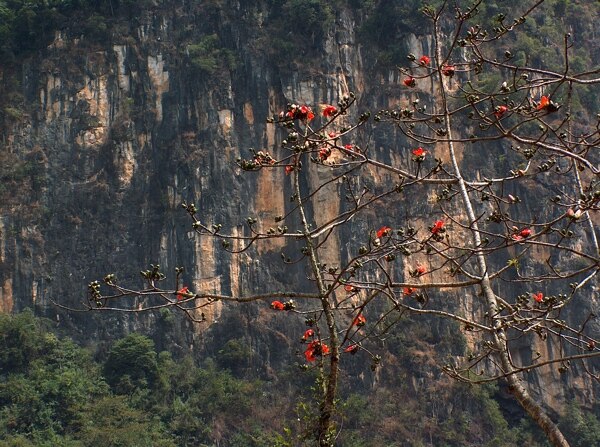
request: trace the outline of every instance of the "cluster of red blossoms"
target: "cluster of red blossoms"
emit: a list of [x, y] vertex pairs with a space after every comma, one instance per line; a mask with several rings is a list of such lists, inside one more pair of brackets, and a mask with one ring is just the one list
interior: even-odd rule
[[[284, 112], [280, 112], [279, 117], [280, 120], [295, 120], [297, 119], [305, 121], [311, 121], [316, 116], [309, 105], [303, 105], [291, 104], [288, 109], [288, 110]], [[332, 118], [338, 113], [338, 109], [332, 105], [324, 105], [322, 109], [322, 113], [324, 117], [328, 118]]]
[[280, 301], [276, 300], [277, 301], [273, 301], [270, 305], [271, 309], [277, 310], [280, 311], [287, 311], [295, 309], [295, 304], [293, 300], [290, 300], [284, 303]]
[[416, 80], [411, 76], [409, 76], [403, 80], [403, 84], [408, 87], [412, 88], [416, 86]]
[[504, 105], [500, 105], [495, 108], [494, 114], [497, 119], [499, 119], [508, 111], [508, 107]]
[[455, 69], [454, 65], [447, 64], [443, 66], [442, 67], [442, 74], [445, 76], [449, 77], [453, 77], [455, 73]]
[[513, 231], [515, 231], [516, 232], [511, 235], [511, 239], [518, 241], [524, 240], [532, 235], [532, 230], [528, 228], [525, 228], [519, 231], [517, 227], [513, 227]]
[[326, 105], [323, 109], [322, 113], [324, 117], [329, 118], [333, 117], [338, 112], [337, 108], [331, 105]]
[[385, 236], [388, 236], [392, 230], [389, 226], [384, 226], [380, 228], [376, 233], [377, 238], [381, 238]]
[[414, 270], [411, 271], [410, 274], [413, 277], [417, 277], [421, 276], [427, 272], [425, 271], [427, 271], [425, 266], [421, 264], [417, 264]]
[[177, 291], [177, 300], [179, 301], [183, 300], [186, 296], [184, 295], [190, 293], [189, 290], [190, 289], [186, 286], [185, 286], [183, 287]]
[[312, 329], [307, 329], [301, 339], [302, 342], [304, 342], [309, 338], [314, 336], [315, 334], [314, 330]]
[[291, 104], [286, 112], [280, 112], [279, 117], [281, 119], [290, 119], [294, 120], [297, 119], [305, 121], [309, 121], [313, 119], [315, 115], [310, 107], [306, 105], [301, 105]]
[[358, 314], [353, 320], [352, 325], [354, 326], [361, 327], [365, 325], [367, 321], [365, 316], [361, 313], [362, 314]]
[[416, 290], [416, 288], [410, 287], [404, 287], [403, 290], [403, 295], [405, 296], [409, 296], [413, 294]]
[[445, 227], [444, 229], [445, 223], [443, 220], [436, 220], [434, 224], [430, 229], [430, 230], [432, 234], [437, 234], [445, 232]]
[[539, 103], [536, 108], [536, 110], [542, 110], [546, 108], [550, 105], [550, 100], [549, 96], [542, 96], [540, 99]]
[[417, 148], [412, 150], [413, 158], [414, 161], [418, 162], [422, 162], [425, 158], [425, 156], [429, 152], [421, 147]]
[[[444, 64], [441, 69], [442, 74], [447, 77], [453, 77], [455, 73], [455, 66], [451, 64]], [[431, 61], [430, 57], [426, 55], [422, 55], [419, 59], [418, 63], [420, 66], [427, 67], [430, 65]], [[412, 88], [416, 86], [416, 81], [413, 77], [409, 75], [403, 80], [403, 84], [408, 87]]]
[[322, 162], [326, 161], [327, 159], [331, 154], [332, 153], [330, 148], [328, 147], [322, 147], [319, 151], [319, 160]]
[[426, 66], [428, 66], [430, 63], [430, 59], [427, 55], [423, 55], [419, 60], [419, 65]]
[[316, 360], [318, 356], [323, 356], [329, 354], [329, 347], [325, 344], [317, 340], [313, 340], [308, 344], [307, 348], [304, 353], [305, 358], [308, 362], [312, 362]]
[[547, 111], [549, 113], [555, 112], [560, 109], [560, 105], [557, 104], [550, 100], [550, 97], [545, 95], [541, 97], [539, 102], [536, 108], [537, 111], [543, 110]]
[[544, 297], [543, 293], [541, 292], [536, 293], [538, 294], [532, 294], [533, 298], [536, 302], [541, 303], [543, 301]]
[[[361, 152], [360, 148], [358, 146], [350, 144], [346, 144], [345, 146], [344, 144], [344, 149], [347, 151], [353, 152], [357, 154], [360, 154]], [[353, 154], [349, 154], [350, 156], [354, 158], [354, 156]]]

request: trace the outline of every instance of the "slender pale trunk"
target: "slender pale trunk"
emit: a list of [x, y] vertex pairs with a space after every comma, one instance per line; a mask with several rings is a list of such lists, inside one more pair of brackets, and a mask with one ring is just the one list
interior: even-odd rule
[[[485, 256], [480, 252], [476, 252], [476, 258], [481, 275], [481, 285], [483, 293], [485, 310], [492, 320], [491, 327], [496, 329], [490, 336], [503, 373], [508, 374], [506, 378], [510, 391], [525, 410], [545, 433], [552, 444], [557, 447], [569, 447], [569, 444], [558, 427], [549, 417], [541, 405], [532, 398], [523, 384], [519, 374], [514, 374], [515, 370], [510, 360], [506, 334], [499, 321], [495, 321], [498, 307], [497, 300], [490, 283]], [[446, 135], [448, 140], [448, 148], [452, 164], [453, 172], [457, 179], [460, 192], [469, 222], [469, 226], [475, 247], [479, 247], [481, 243], [478, 221], [473, 208], [471, 200], [468, 194], [467, 187], [457, 160], [455, 152], [451, 122], [446, 93], [446, 81], [440, 72], [439, 65], [442, 60], [441, 37], [437, 21], [434, 24], [435, 55], [438, 72], [441, 106], [444, 114]]]
[[324, 375], [324, 380], [320, 405], [318, 424], [316, 430], [316, 437], [320, 447], [330, 447], [334, 442], [330, 439], [333, 426], [332, 419], [334, 413], [339, 371], [339, 351], [337, 330], [331, 304], [328, 298], [328, 293], [319, 266], [320, 264], [317, 251], [310, 236], [310, 226], [301, 199], [299, 179], [299, 174], [296, 169], [294, 181], [295, 192], [299, 205], [299, 211], [303, 228], [304, 237], [308, 251], [309, 261], [321, 298], [321, 303], [328, 331], [330, 352], [329, 359], [329, 369]]

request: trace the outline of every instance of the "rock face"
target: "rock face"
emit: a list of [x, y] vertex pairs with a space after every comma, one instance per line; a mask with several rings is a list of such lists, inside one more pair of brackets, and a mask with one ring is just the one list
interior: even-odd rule
[[[66, 312], [53, 305], [52, 301], [73, 307], [86, 300], [87, 282], [115, 271], [123, 282], [139, 284], [139, 270], [157, 262], [168, 272], [181, 265], [187, 269], [183, 280], [193, 289], [230, 294], [268, 290], [306, 283], [304, 266], [286, 268], [276, 262], [283, 248], [277, 241], [263, 244], [254, 253], [231, 256], [221, 250], [218, 241], [193, 236], [189, 219], [180, 208], [181, 201], [195, 202], [204, 221], [243, 234], [246, 216], [255, 216], [266, 224], [289, 208], [291, 189], [282, 170], [263, 170], [259, 173], [241, 173], [234, 161], [250, 148], [271, 148], [279, 144], [282, 136], [264, 119], [290, 102], [311, 104], [336, 103], [341, 94], [357, 92], [360, 108], [392, 107], [409, 99], [398, 70], [374, 71], [369, 51], [358, 43], [355, 31], [362, 17], [351, 9], [339, 10], [320, 50], [307, 45], [306, 55], [273, 63], [269, 45], [259, 32], [269, 14], [261, 2], [229, 2], [224, 10], [210, 5], [217, 2], [176, 2], [145, 12], [139, 19], [120, 23], [110, 38], [95, 41], [58, 32], [50, 47], [23, 61], [21, 73], [0, 67], [2, 79], [17, 78], [23, 105], [21, 116], [4, 119], [0, 160], [14, 172], [0, 190], [0, 311], [9, 312], [31, 307], [84, 334], [85, 338], [105, 338], [135, 329], [155, 330], [160, 327], [160, 315], [95, 314]], [[227, 317], [228, 308], [219, 304], [207, 312], [207, 324], [193, 327], [183, 322], [175, 337], [186, 347], [202, 339], [202, 332]], [[404, 140], [398, 132], [386, 131], [369, 143], [385, 161], [400, 160]], [[564, 393], [557, 373], [549, 369], [532, 377], [532, 387], [552, 403]], [[408, 34], [398, 45], [415, 54], [431, 53], [431, 36]], [[351, 254], [348, 240], [331, 239], [324, 262], [336, 264]], [[313, 211], [316, 219], [328, 219], [343, 206], [341, 201], [322, 200]], [[216, 33], [218, 40], [212, 55], [194, 53], [196, 43]], [[590, 384], [576, 371], [576, 387], [590, 402], [594, 399]], [[353, 229], [367, 231], [380, 223], [377, 215], [369, 222], [356, 223]], [[324, 167], [322, 179], [316, 169], [308, 181], [315, 186], [327, 175]], [[253, 306], [248, 322], [267, 318]], [[256, 344], [270, 338], [255, 329]], [[373, 175], [368, 181], [378, 182], [390, 180]], [[229, 67], [224, 61], [228, 53], [235, 60]], [[9, 84], [5, 83], [3, 95], [8, 98]], [[539, 350], [553, 349], [540, 343]], [[277, 356], [268, 352], [262, 359]], [[423, 214], [423, 226], [430, 217]]]

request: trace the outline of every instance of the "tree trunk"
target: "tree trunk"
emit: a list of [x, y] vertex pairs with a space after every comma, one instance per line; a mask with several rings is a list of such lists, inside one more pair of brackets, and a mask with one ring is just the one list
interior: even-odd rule
[[[485, 310], [490, 315], [492, 328], [499, 328], [492, 333], [492, 343], [504, 374], [508, 374], [507, 379], [509, 389], [523, 408], [532, 418], [544, 432], [554, 447], [569, 447], [568, 442], [558, 427], [549, 417], [540, 404], [533, 399], [522, 384], [511, 363], [505, 332], [496, 321], [495, 316], [498, 308], [496, 296], [491, 286], [487, 271], [487, 265], [485, 257], [481, 252], [477, 252], [476, 257], [481, 276], [481, 284], [484, 295]], [[481, 243], [478, 221], [473, 208], [461, 170], [456, 157], [453, 141], [453, 134], [451, 126], [451, 115], [449, 111], [446, 93], [446, 82], [441, 72], [441, 62], [443, 61], [441, 45], [441, 35], [437, 20], [434, 23], [435, 55], [438, 74], [441, 103], [445, 119], [446, 138], [448, 139], [448, 147], [454, 173], [458, 181], [459, 188], [469, 223], [469, 226], [475, 247], [479, 247]]]

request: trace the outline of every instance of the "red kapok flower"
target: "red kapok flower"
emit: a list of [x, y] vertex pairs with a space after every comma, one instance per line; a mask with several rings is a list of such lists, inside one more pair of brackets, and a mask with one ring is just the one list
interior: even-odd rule
[[431, 229], [431, 233], [433, 234], [437, 234], [443, 230], [444, 230], [444, 228], [445, 222], [442, 220], [437, 220]]
[[429, 152], [421, 147], [419, 147], [413, 150], [412, 149], [412, 154], [416, 157], [423, 157]]
[[319, 150], [319, 160], [321, 161], [325, 161], [331, 154], [331, 150], [327, 147], [325, 147]]
[[305, 357], [307, 361], [311, 362], [316, 360], [316, 356], [321, 355], [321, 356], [325, 355], [329, 353], [329, 349], [327, 345], [316, 340], [308, 344], [307, 348], [304, 353]]
[[405, 296], [409, 296], [413, 293], [414, 293], [416, 289], [412, 287], [404, 287], [403, 290], [403, 295]]
[[540, 98], [540, 101], [537, 107], [536, 106], [536, 110], [542, 110], [546, 108], [550, 105], [550, 100], [549, 96], [545, 96], [545, 95]]
[[308, 121], [312, 120], [314, 118], [314, 114], [309, 106], [303, 105], [298, 109], [299, 111], [299, 117], [300, 119], [304, 119]]
[[312, 329], [307, 329], [302, 337], [302, 341], [304, 341], [308, 339], [310, 337], [314, 336], [314, 330]]
[[361, 313], [362, 314], [358, 314], [354, 319], [352, 323], [353, 326], [361, 327], [365, 325], [366, 323], [366, 317]]
[[285, 305], [281, 302], [276, 300], [277, 301], [273, 301], [270, 305], [271, 308], [275, 310], [281, 310], [281, 311], [285, 309]]
[[348, 293], [351, 293], [355, 291], [356, 289], [355, 287], [349, 284], [347, 284], [344, 286], [344, 290]]
[[536, 293], [538, 294], [533, 294], [533, 297], [535, 301], [539, 303], [543, 301], [544, 297], [543, 293], [541, 292]]
[[416, 269], [411, 272], [411, 276], [417, 277], [422, 275], [426, 273], [426, 271], [427, 271], [425, 266], [421, 264], [417, 264]]
[[314, 347], [311, 347], [312, 343], [310, 343], [308, 348], [306, 349], [304, 353], [306, 361], [312, 362], [316, 360], [315, 351]]
[[414, 78], [411, 76], [409, 76], [403, 80], [403, 84], [408, 87], [412, 87], [411, 88], [416, 86], [416, 82]]
[[294, 166], [292, 165], [286, 165], [284, 169], [285, 170], [285, 174], [287, 175], [291, 174], [294, 170]]
[[324, 117], [329, 118], [333, 116], [337, 113], [337, 108], [331, 105], [327, 105], [323, 110], [323, 112], [322, 112]]
[[377, 238], [382, 238], [380, 237], [386, 236], [390, 233], [392, 229], [391, 228], [387, 226], [383, 226], [378, 230], [376, 234]]
[[508, 111], [508, 107], [504, 105], [499, 105], [501, 106], [496, 107], [494, 114], [497, 119], [499, 119]]
[[523, 228], [519, 233], [519, 234], [522, 238], [526, 238], [532, 235], [532, 230], [528, 228]]
[[419, 64], [423, 66], [426, 66], [430, 64], [430, 59], [427, 55], [423, 55], [419, 60]]
[[442, 67], [442, 74], [445, 76], [450, 77], [454, 76], [455, 72], [455, 68], [453, 65], [447, 64]]
[[189, 293], [189, 288], [186, 286], [183, 287], [177, 291], [177, 300], [182, 300], [186, 297], [182, 294], [186, 294]]
[[351, 344], [344, 349], [344, 353], [349, 353], [353, 355], [357, 353], [360, 348], [361, 347], [357, 344]]

